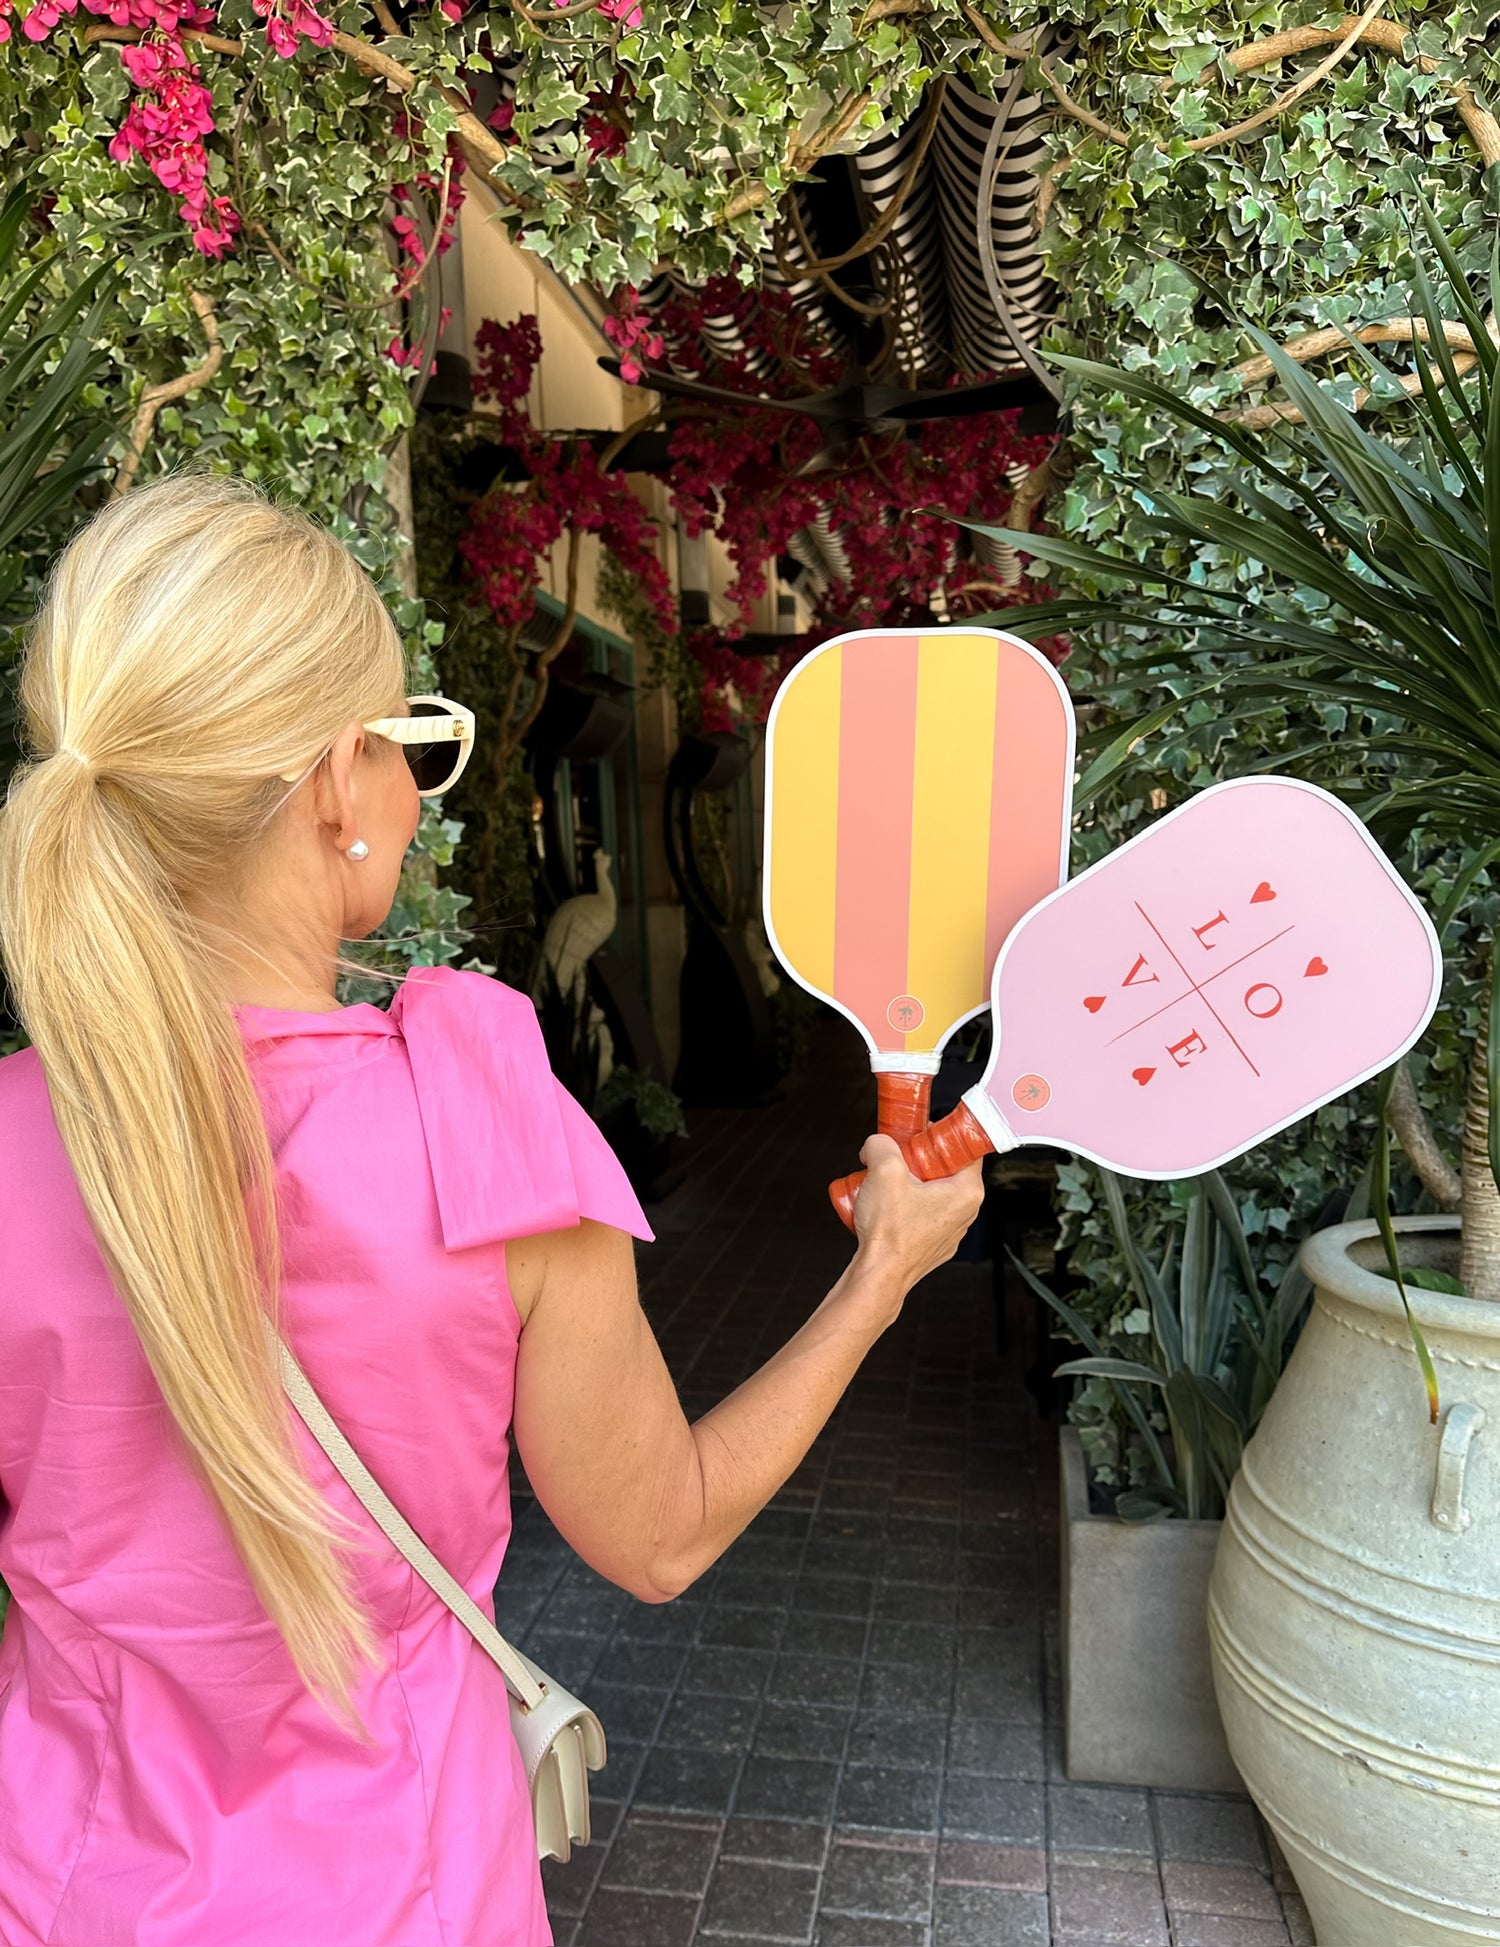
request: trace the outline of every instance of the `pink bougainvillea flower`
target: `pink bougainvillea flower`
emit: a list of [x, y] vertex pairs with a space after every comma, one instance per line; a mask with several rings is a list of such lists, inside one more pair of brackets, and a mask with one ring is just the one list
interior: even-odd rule
[[500, 102], [490, 115], [487, 124], [492, 130], [503, 134], [511, 129], [515, 114], [515, 100], [506, 100]]
[[204, 213], [193, 229], [193, 240], [196, 248], [203, 254], [218, 261], [231, 246], [241, 226], [239, 217], [228, 197], [215, 197], [208, 211]]
[[136, 88], [144, 91], [156, 89], [171, 70], [186, 65], [181, 43], [161, 38], [152, 38], [136, 44], [124, 44], [120, 50], [121, 61]]
[[290, 11], [293, 25], [298, 34], [317, 47], [324, 48], [333, 45], [334, 30], [332, 23], [303, 0], [290, 0]]
[[0, 45], [11, 40], [12, 32], [11, 22], [9, 17], [12, 11], [12, 0], [0, 0]]
[[38, 0], [21, 20], [22, 33], [30, 40], [39, 43], [48, 36], [60, 17], [61, 8], [52, 0]]
[[463, 17], [465, 8], [462, 0], [439, 0], [439, 11], [451, 22], [457, 24]]
[[283, 58], [293, 57], [302, 39], [319, 48], [332, 45], [334, 30], [332, 24], [304, 0], [253, 0], [254, 11], [266, 20], [266, 35], [273, 52]]

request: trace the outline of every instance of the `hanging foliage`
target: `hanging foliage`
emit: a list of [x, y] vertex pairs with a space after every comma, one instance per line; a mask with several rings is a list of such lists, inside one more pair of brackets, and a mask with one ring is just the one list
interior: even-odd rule
[[[1005, 589], [971, 562], [955, 519], [993, 520], [1010, 511], [1017, 480], [1041, 464], [1054, 444], [1051, 436], [1021, 435], [1014, 411], [924, 421], [913, 435], [869, 436], [830, 452], [821, 451], [826, 431], [809, 417], [750, 408], [730, 415], [704, 407], [678, 407], [672, 432], [669, 485], [688, 534], [710, 531], [725, 543], [738, 573], [728, 593], [744, 624], [766, 589], [768, 569], [800, 530], [823, 523], [836, 540], [828, 581], [818, 600], [819, 621], [858, 626], [918, 613], [938, 603], [954, 620], [992, 606]], [[786, 398], [838, 381], [841, 356], [820, 343], [785, 292], [745, 293], [726, 277], [693, 291], [677, 293], [654, 314], [678, 371], [752, 394]], [[723, 352], [725, 319], [734, 321], [735, 350]], [[1035, 584], [1026, 584], [1015, 598], [1030, 598]], [[709, 320], [722, 327], [711, 341]]]
[[[0, 39], [20, 24], [10, 89], [18, 130], [86, 170], [101, 191], [146, 172], [186, 224], [192, 248], [211, 260], [272, 239], [264, 178], [300, 178], [307, 199], [351, 219], [366, 188], [413, 179], [399, 158], [404, 118], [417, 129], [433, 174], [451, 134], [491, 185], [517, 238], [570, 279], [586, 278], [607, 290], [645, 280], [665, 257], [695, 277], [729, 270], [759, 255], [784, 189], [832, 152], [857, 146], [884, 121], [908, 116], [935, 68], [997, 64], [962, 6], [912, 7], [907, 0], [816, 0], [791, 8], [688, 0], [664, 12], [630, 0], [579, 0], [549, 7], [394, 4], [322, 0], [0, 0]], [[335, 266], [298, 256], [302, 269], [321, 283]]]

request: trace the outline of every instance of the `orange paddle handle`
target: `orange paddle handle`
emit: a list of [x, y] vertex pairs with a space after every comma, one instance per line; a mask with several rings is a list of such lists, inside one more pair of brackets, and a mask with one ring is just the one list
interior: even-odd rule
[[[935, 1124], [931, 1124], [903, 1146], [903, 1156], [911, 1173], [925, 1182], [954, 1174], [993, 1151], [994, 1145], [980, 1122], [962, 1102], [957, 1109]], [[854, 1229], [854, 1201], [867, 1172], [859, 1171], [830, 1185], [830, 1198], [847, 1228]]]
[[878, 1133], [890, 1136], [899, 1143], [906, 1144], [928, 1126], [933, 1075], [904, 1072], [881, 1072], [877, 1074], [878, 1112]]

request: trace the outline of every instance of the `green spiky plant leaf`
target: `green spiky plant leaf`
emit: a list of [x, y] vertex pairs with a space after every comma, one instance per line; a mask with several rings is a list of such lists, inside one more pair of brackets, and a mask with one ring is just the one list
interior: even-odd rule
[[[26, 249], [35, 192], [29, 180], [14, 184], [0, 203], [0, 629], [10, 633], [16, 626], [25, 564], [22, 543], [41, 531], [98, 471], [100, 452], [116, 431], [110, 419], [84, 405], [87, 389], [109, 364], [105, 353], [96, 348], [100, 324], [112, 304], [116, 281], [106, 260], [73, 280], [59, 280], [56, 258], [31, 256]], [[13, 706], [8, 682], [0, 687], [0, 771], [7, 773], [15, 759]]]
[[[1124, 1519], [1218, 1519], [1246, 1442], [1260, 1419], [1299, 1330], [1311, 1289], [1293, 1261], [1268, 1302], [1254, 1267], [1238, 1206], [1223, 1178], [1215, 1171], [1194, 1181], [1183, 1219], [1153, 1264], [1136, 1238], [1118, 1177], [1100, 1166], [1096, 1171], [1136, 1300], [1150, 1321], [1150, 1353], [1138, 1360], [1109, 1356], [1079, 1313], [1012, 1254], [1016, 1271], [1089, 1355], [1058, 1367], [1059, 1376], [1093, 1377], [1108, 1383], [1141, 1437], [1157, 1478], [1117, 1498], [1116, 1510]], [[1149, 1416], [1153, 1399], [1165, 1414], [1170, 1439], [1163, 1443]]]
[[[0, 205], [0, 560], [11, 577], [14, 545], [28, 530], [40, 526], [97, 471], [100, 451], [116, 430], [111, 421], [83, 405], [85, 390], [107, 368], [107, 355], [97, 348], [98, 328], [112, 301], [114, 280], [108, 261], [99, 263], [58, 292], [48, 290], [58, 270], [55, 258], [29, 258], [25, 249], [26, 229], [35, 197], [30, 183], [15, 184]], [[0, 581], [0, 600], [14, 593], [13, 586]]]
[[[1350, 334], [1353, 375], [1370, 396], [1359, 411], [1257, 328], [1242, 326], [1295, 415], [1259, 432], [1208, 412], [1145, 373], [1062, 356], [1054, 360], [1082, 384], [1133, 400], [1194, 437], [1210, 436], [1238, 460], [1235, 498], [1134, 487], [1152, 549], [1143, 561], [1057, 537], [990, 530], [1061, 573], [1121, 591], [1116, 596], [1068, 598], [983, 618], [1002, 627], [1146, 628], [1156, 646], [1125, 652], [1124, 663], [1166, 691], [1166, 700], [1131, 724], [1101, 726], [1087, 750], [1077, 799], [1085, 801], [1126, 770], [1139, 746], [1206, 699], [1226, 718], [1278, 698], [1346, 709], [1337, 766], [1329, 766], [1326, 737], [1276, 760], [1344, 796], [1388, 847], [1422, 833], [1476, 848], [1459, 897], [1466, 895], [1500, 848], [1500, 342], [1490, 321], [1500, 286], [1500, 233], [1496, 233], [1487, 291], [1463, 271], [1457, 248], [1424, 204], [1413, 212], [1411, 397], [1396, 371]], [[1194, 566], [1228, 558], [1252, 564], [1274, 598], [1255, 602], [1205, 579]], [[1500, 1165], [1500, 984], [1492, 984], [1488, 1052], [1491, 1165]], [[1410, 1323], [1435, 1416], [1436, 1378], [1414, 1317]], [[1387, 1201], [1378, 1194], [1373, 1211], [1393, 1255]], [[1389, 1166], [1383, 1146], [1375, 1165], [1383, 1183]]]

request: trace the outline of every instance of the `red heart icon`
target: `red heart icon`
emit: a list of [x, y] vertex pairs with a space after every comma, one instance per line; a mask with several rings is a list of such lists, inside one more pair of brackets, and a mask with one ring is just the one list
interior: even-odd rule
[[1277, 895], [1268, 882], [1263, 881], [1257, 887], [1251, 897], [1251, 903], [1261, 903], [1275, 899]]
[[1154, 1075], [1156, 1071], [1154, 1067], [1143, 1067], [1132, 1070], [1133, 1077], [1139, 1085], [1143, 1086], [1147, 1084]]
[[1315, 956], [1307, 965], [1304, 971], [1304, 977], [1314, 977], [1324, 975], [1328, 972], [1328, 968], [1321, 956]]
[[1093, 995], [1085, 998], [1083, 1004], [1090, 1013], [1097, 1013], [1105, 1003], [1106, 996]]

